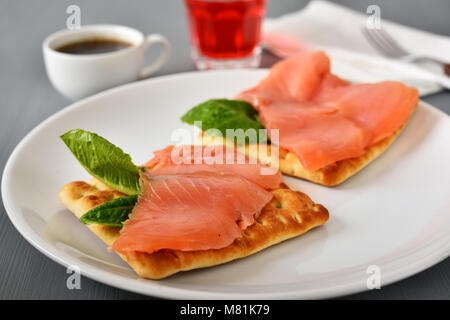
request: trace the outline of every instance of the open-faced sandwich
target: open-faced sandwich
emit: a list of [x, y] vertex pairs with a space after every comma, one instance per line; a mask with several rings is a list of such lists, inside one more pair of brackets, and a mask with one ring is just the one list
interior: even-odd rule
[[[269, 74], [254, 87], [238, 94], [235, 100], [211, 100], [193, 108], [181, 118], [185, 122], [193, 125], [195, 121], [201, 121], [202, 130], [201, 143], [206, 145], [235, 144], [234, 139], [226, 139], [225, 129], [267, 129], [267, 135], [271, 142], [268, 152], [262, 152], [258, 142], [237, 146], [239, 151], [266, 164], [277, 167], [283, 173], [328, 186], [337, 185], [353, 175], [380, 155], [395, 139], [407, 123], [418, 103], [418, 91], [399, 82], [389, 81], [370, 84], [352, 84], [330, 73], [330, 60], [323, 52], [305, 53], [280, 62], [273, 66]], [[270, 149], [274, 146], [279, 147], [275, 165]], [[217, 129], [220, 134], [208, 133], [212, 128]]]
[[103, 138], [93, 133], [77, 129], [63, 134], [61, 138], [83, 166], [94, 178], [88, 182], [76, 181], [63, 186], [59, 194], [60, 201], [71, 211], [114, 251], [130, 265], [140, 277], [159, 279], [181, 271], [217, 265], [236, 259], [245, 257], [284, 240], [297, 236], [328, 221], [328, 211], [322, 206], [313, 202], [307, 195], [290, 189], [282, 183], [280, 172], [261, 174], [261, 169], [270, 169], [262, 164], [253, 163], [245, 156], [228, 147], [218, 146], [213, 147], [191, 146], [171, 147], [155, 152], [155, 157], [145, 165], [138, 167], [134, 165], [129, 155]]

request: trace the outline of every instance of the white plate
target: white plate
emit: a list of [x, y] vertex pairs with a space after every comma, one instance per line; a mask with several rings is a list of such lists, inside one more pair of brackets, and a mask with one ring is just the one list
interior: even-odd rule
[[361, 172], [338, 187], [328, 188], [293, 178], [284, 178], [290, 186], [306, 193], [329, 209], [331, 219], [325, 225], [299, 237], [274, 246], [247, 258], [216, 267], [181, 273], [162, 281], [151, 281], [138, 278], [132, 270], [113, 253], [107, 252], [106, 246], [58, 202], [58, 191], [63, 185], [74, 180], [85, 180], [90, 178], [58, 137], [71, 128], [81, 128], [99, 133], [131, 154], [135, 163], [142, 163], [151, 157], [151, 151], [164, 147], [171, 143], [171, 133], [178, 128], [189, 128], [180, 123], [179, 117], [192, 106], [209, 98], [218, 97], [231, 97], [241, 90], [254, 84], [265, 74], [265, 70], [243, 70], [178, 74], [144, 81], [110, 90], [74, 104], [49, 118], [27, 135], [14, 151], [5, 168], [2, 183], [2, 194], [5, 207], [13, 224], [28, 241], [43, 253], [61, 264], [78, 266], [85, 276], [122, 289], [160, 297], [197, 299], [224, 298], [325, 298], [367, 290], [368, 266], [375, 265], [380, 268], [382, 286], [409, 276], [433, 265], [447, 257], [450, 251], [450, 122], [448, 116], [422, 102], [405, 130], [385, 153]]

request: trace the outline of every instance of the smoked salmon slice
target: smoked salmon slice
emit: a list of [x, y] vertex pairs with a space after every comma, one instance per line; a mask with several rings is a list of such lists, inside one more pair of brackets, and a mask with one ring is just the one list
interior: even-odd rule
[[267, 167], [249, 159], [232, 148], [224, 146], [170, 146], [164, 149], [154, 152], [154, 158], [145, 164], [146, 172], [142, 179], [142, 192], [135, 207], [120, 232], [119, 238], [114, 242], [112, 249], [124, 254], [139, 252], [151, 253], [163, 249], [180, 250], [184, 251], [218, 249], [230, 245], [248, 226], [252, 225], [264, 206], [272, 199], [273, 195], [268, 189], [279, 188], [282, 181], [280, 172], [269, 175], [261, 175], [261, 168]]
[[195, 146], [185, 145], [183, 146], [171, 146], [154, 152], [154, 158], [144, 165], [148, 170], [149, 175], [168, 175], [191, 174], [202, 172], [212, 172], [220, 174], [228, 174], [240, 176], [266, 189], [274, 189], [279, 187], [282, 182], [281, 172], [272, 170], [273, 174], [265, 174], [261, 169], [269, 167], [258, 163], [255, 159], [250, 159], [243, 154], [238, 152], [234, 148], [223, 146]]
[[273, 129], [279, 129], [279, 145], [297, 155], [306, 170], [314, 171], [343, 160], [363, 155], [368, 147], [391, 135], [409, 119], [418, 102], [418, 91], [399, 82], [389, 81], [371, 84], [352, 84], [330, 73], [330, 60], [323, 52], [305, 52], [294, 57], [280, 62], [273, 66], [268, 76], [260, 81], [258, 85], [239, 94], [237, 98], [251, 103], [258, 111], [262, 122], [268, 131], [269, 138]]
[[143, 180], [142, 193], [128, 220], [124, 224], [119, 237], [112, 245], [112, 249], [123, 254], [132, 254], [136, 252], [143, 252], [150, 253], [163, 249], [170, 249], [187, 251], [216, 249], [228, 246], [237, 238], [241, 236], [241, 231], [252, 224], [263, 208], [273, 197], [272, 193], [240, 176], [203, 172], [205, 173], [165, 176], [153, 176]]

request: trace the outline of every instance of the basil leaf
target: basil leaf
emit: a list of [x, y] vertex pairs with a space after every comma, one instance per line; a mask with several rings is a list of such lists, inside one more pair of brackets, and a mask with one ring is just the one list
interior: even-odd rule
[[[201, 129], [205, 131], [209, 129], [216, 129], [220, 131], [223, 137], [226, 137], [226, 129], [241, 129], [245, 131], [252, 129], [256, 130], [257, 136], [257, 142], [263, 142], [267, 140], [267, 135], [260, 136], [259, 129], [265, 129], [259, 118], [258, 113], [251, 104], [244, 101], [221, 99], [213, 99], [202, 103], [194, 107], [181, 117], [181, 120], [186, 123], [193, 125], [195, 121], [201, 121], [202, 125]], [[248, 141], [248, 137], [246, 137], [246, 142]], [[234, 137], [236, 142], [236, 137]]]
[[84, 224], [100, 224], [110, 226], [115, 226], [122, 227], [123, 222], [128, 219], [128, 216], [132, 211], [137, 201], [138, 197], [137, 195], [131, 195], [133, 196], [120, 197], [104, 203], [90, 210], [82, 216], [79, 220]]
[[139, 179], [139, 169], [133, 163], [130, 156], [114, 145], [105, 139], [94, 133], [78, 129], [74, 129], [60, 136], [61, 138], [84, 168], [93, 176], [107, 185], [112, 188], [128, 195], [132, 195], [139, 194], [140, 190]]

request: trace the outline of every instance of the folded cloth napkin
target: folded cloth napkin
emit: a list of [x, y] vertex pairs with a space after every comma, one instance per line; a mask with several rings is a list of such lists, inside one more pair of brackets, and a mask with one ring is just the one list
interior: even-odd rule
[[[421, 96], [437, 92], [443, 89], [440, 85], [435, 82], [435, 75], [422, 67], [409, 63], [383, 57], [374, 49], [369, 44], [361, 31], [366, 24], [370, 15], [357, 12], [339, 5], [320, 0], [316, 0], [309, 3], [303, 10], [276, 18], [265, 20], [263, 42], [270, 47], [275, 48], [283, 43], [287, 44], [289, 38], [294, 39], [281, 54], [289, 55], [298, 50], [305, 48], [312, 50], [324, 50], [330, 57], [333, 72], [352, 82], [374, 82], [386, 80], [394, 80], [401, 81], [418, 89]], [[450, 38], [415, 29], [384, 20], [382, 20], [382, 26], [408, 51], [433, 57], [446, 61], [450, 59]], [[383, 14], [381, 9], [381, 19]]]

